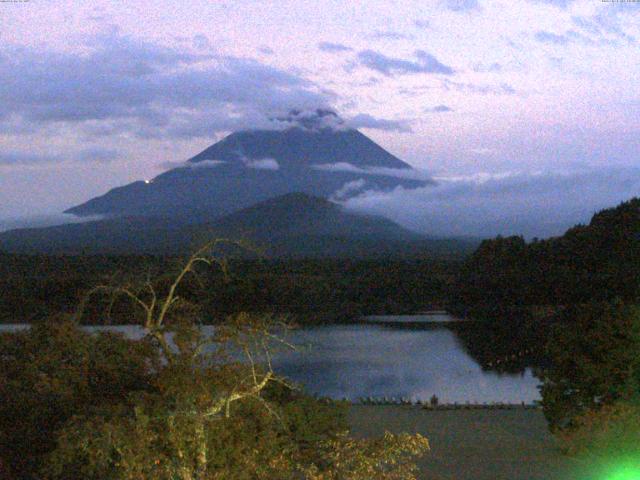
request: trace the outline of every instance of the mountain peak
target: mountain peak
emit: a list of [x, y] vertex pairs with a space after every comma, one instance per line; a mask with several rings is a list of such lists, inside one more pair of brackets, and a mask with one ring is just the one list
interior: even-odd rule
[[289, 124], [291, 128], [300, 128], [309, 130], [332, 129], [342, 129], [346, 128], [346, 124], [342, 118], [333, 110], [320, 108], [310, 111], [295, 109], [290, 110], [288, 114], [284, 116], [276, 117], [275, 120], [286, 125]]
[[323, 198], [330, 198], [339, 193], [345, 198], [369, 190], [386, 191], [397, 187], [416, 188], [424, 186], [430, 182], [406, 178], [406, 171], [412, 167], [387, 151], [359, 131], [347, 127], [344, 121], [332, 110], [318, 109], [312, 111], [292, 110], [278, 121], [291, 127], [277, 130], [246, 130], [233, 133], [194, 156], [181, 166], [162, 173], [151, 182], [136, 182], [114, 189], [102, 196], [70, 209], [66, 212], [82, 216], [101, 214], [120, 216], [163, 216], [170, 212], [192, 215], [196, 212], [207, 212], [207, 217], [220, 217], [270, 198], [297, 191]]
[[347, 163], [356, 167], [374, 167], [402, 169], [411, 169], [409, 165], [387, 151], [360, 132], [354, 129], [345, 128], [344, 123], [333, 112], [325, 113], [315, 116], [300, 116], [291, 120], [292, 127], [282, 130], [243, 130], [231, 134], [190, 159], [188, 163], [207, 161], [227, 163], [248, 163], [266, 159], [275, 160], [280, 168], [294, 169], [303, 168], [316, 168], [320, 165], [343, 164]]

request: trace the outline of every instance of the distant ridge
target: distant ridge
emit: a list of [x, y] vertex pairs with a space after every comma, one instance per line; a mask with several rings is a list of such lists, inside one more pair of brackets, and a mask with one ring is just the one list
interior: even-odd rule
[[418, 234], [405, 229], [388, 219], [378, 216], [357, 214], [346, 210], [340, 205], [322, 198], [310, 196], [299, 192], [295, 192], [264, 201], [224, 217], [213, 224], [214, 228], [230, 232], [254, 232], [258, 238], [270, 240], [291, 235], [336, 236], [345, 236], [353, 238], [372, 238], [410, 241], [424, 238]]
[[432, 255], [437, 256], [472, 252], [478, 242], [450, 239], [429, 239], [405, 229], [385, 218], [358, 214], [346, 210], [341, 206], [325, 199], [296, 192], [267, 200], [220, 218], [200, 223], [189, 223], [181, 217], [125, 217], [42, 228], [22, 229], [0, 233], [0, 250], [16, 253], [81, 254], [129, 254], [134, 253], [167, 254], [187, 253], [206, 238], [225, 237], [248, 240], [259, 247], [267, 257], [355, 257]]

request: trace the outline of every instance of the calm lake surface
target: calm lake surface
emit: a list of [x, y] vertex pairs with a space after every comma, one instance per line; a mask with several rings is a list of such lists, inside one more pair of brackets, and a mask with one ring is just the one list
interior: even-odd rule
[[[540, 398], [537, 386], [539, 382], [528, 367], [520, 374], [508, 374], [485, 370], [467, 353], [464, 345], [447, 324], [456, 320], [446, 314], [373, 317], [369, 322], [352, 325], [327, 325], [296, 330], [289, 334], [288, 339], [299, 347], [297, 351], [276, 353], [273, 369], [305, 387], [308, 392], [338, 399], [344, 398], [356, 400], [362, 397], [405, 397], [415, 400], [428, 400], [433, 393], [443, 402], [501, 402], [518, 403], [522, 401], [529, 403]], [[136, 326], [114, 326], [110, 327], [86, 327], [92, 331], [107, 329], [121, 332], [132, 339], [143, 336], [143, 330]], [[0, 332], [26, 327], [21, 325], [0, 325]], [[413, 328], [406, 328], [409, 322]]]

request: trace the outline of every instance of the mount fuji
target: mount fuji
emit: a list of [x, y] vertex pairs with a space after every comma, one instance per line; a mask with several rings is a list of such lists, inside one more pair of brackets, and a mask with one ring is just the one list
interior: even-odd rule
[[79, 216], [171, 216], [192, 217], [196, 220], [221, 217], [265, 200], [294, 192], [298, 192], [322, 198], [342, 200], [366, 190], [389, 190], [399, 186], [417, 188], [432, 182], [410, 166], [385, 150], [359, 131], [348, 127], [333, 111], [317, 110], [310, 113], [292, 111], [288, 116], [277, 119], [275, 130], [249, 130], [233, 133], [178, 166], [167, 171], [148, 181], [139, 181], [113, 189], [101, 196], [92, 199], [65, 212]]

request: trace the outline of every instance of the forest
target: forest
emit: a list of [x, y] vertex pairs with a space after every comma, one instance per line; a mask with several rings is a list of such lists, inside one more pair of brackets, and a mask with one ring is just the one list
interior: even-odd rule
[[453, 307], [478, 311], [517, 307], [539, 307], [542, 311], [565, 305], [585, 303], [591, 301], [607, 301], [617, 298], [630, 302], [638, 301], [640, 294], [640, 199], [634, 198], [615, 207], [603, 210], [595, 214], [588, 225], [578, 225], [568, 230], [564, 235], [543, 240], [534, 239], [528, 243], [521, 236], [501, 237], [484, 241], [463, 265], [449, 301]]
[[538, 375], [542, 382], [541, 391], [543, 409], [549, 428], [560, 440], [566, 452], [583, 454], [592, 458], [606, 459], [628, 455], [635, 456], [640, 439], [640, 365], [638, 361], [640, 344], [640, 198], [635, 198], [596, 213], [588, 224], [575, 226], [559, 237], [527, 242], [521, 237], [500, 237], [484, 241], [464, 263], [451, 290], [450, 308], [460, 314], [475, 318], [494, 326], [497, 344], [519, 343], [540, 354], [542, 362]]
[[[207, 313], [205, 323], [215, 323], [228, 314], [239, 311], [290, 314], [299, 324], [353, 321], [367, 314], [389, 314], [410, 313], [444, 306], [462, 259], [362, 259], [358, 260], [336, 259], [264, 259], [253, 260], [227, 259], [226, 275], [214, 268], [201, 272], [198, 280], [192, 279], [181, 286], [181, 294], [192, 299], [196, 297]], [[160, 283], [167, 278], [161, 274], [180, 262], [180, 257], [134, 256], [64, 256], [0, 254], [0, 323], [29, 323], [55, 313], [70, 312], [76, 307], [84, 293], [96, 285], [129, 282], [149, 277]], [[126, 304], [121, 311], [115, 308], [109, 318], [104, 317], [104, 309], [97, 308], [82, 321], [86, 323], [131, 323]]]

